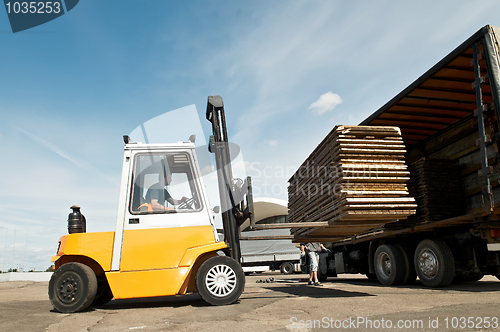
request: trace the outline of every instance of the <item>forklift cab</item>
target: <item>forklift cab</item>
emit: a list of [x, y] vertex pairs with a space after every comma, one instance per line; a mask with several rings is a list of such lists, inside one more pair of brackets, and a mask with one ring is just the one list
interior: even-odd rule
[[[181, 142], [176, 144], [152, 144], [130, 143], [125, 146], [125, 155], [123, 167], [122, 188], [121, 192], [127, 193], [125, 199], [119, 201], [122, 206], [118, 211], [123, 211], [123, 217], [118, 217], [114, 243], [112, 270], [124, 272], [174, 268], [179, 266], [187, 247], [195, 247], [218, 241], [210, 207], [203, 183], [195, 152], [195, 144], [190, 142]], [[152, 191], [157, 191], [157, 196], [162, 196], [158, 201], [168, 210], [149, 208]], [[176, 206], [169, 203], [168, 194], [174, 198], [186, 197], [187, 201]], [[171, 175], [172, 180], [169, 184], [167, 178]]]

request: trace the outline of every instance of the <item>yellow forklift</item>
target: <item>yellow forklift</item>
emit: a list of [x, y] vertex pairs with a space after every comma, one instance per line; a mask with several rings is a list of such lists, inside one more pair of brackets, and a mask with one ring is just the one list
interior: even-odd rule
[[[213, 214], [218, 213], [219, 207], [210, 207], [195, 149], [194, 135], [186, 142], [171, 144], [144, 144], [131, 141], [128, 136], [124, 136], [125, 143], [116, 230], [108, 232], [86, 232], [86, 221], [78, 206], [72, 206], [73, 212], [68, 216], [68, 234], [61, 237], [56, 255], [51, 259], [56, 268], [49, 283], [48, 293], [51, 302], [57, 311], [67, 313], [81, 311], [92, 305], [103, 305], [111, 300], [175, 295], [197, 292], [207, 302], [213, 305], [224, 305], [233, 303], [238, 300], [244, 289], [245, 279], [240, 263], [239, 226], [254, 214], [251, 181], [249, 177], [243, 181], [233, 178], [223, 103], [221, 96], [208, 96], [206, 117], [213, 125], [208, 150], [215, 155], [224, 235], [224, 241], [219, 241]], [[167, 189], [167, 185], [184, 196], [180, 199], [173, 199]]]

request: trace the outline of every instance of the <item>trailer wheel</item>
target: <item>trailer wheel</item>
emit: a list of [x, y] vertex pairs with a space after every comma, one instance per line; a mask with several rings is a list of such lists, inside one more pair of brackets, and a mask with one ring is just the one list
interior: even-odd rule
[[318, 271], [318, 281], [322, 282], [327, 281], [328, 275], [326, 274], [321, 273], [321, 271]]
[[414, 255], [413, 252], [409, 246], [399, 244], [395, 246], [400, 250], [404, 263], [404, 275], [401, 281], [401, 284], [411, 284], [415, 282], [417, 275], [417, 274], [414, 267], [413, 260]]
[[444, 287], [450, 285], [454, 278], [455, 272], [455, 263], [453, 254], [448, 246], [443, 240], [422, 240], [416, 249], [414, 259], [415, 269], [421, 282], [428, 287]]
[[289, 262], [285, 262], [280, 266], [280, 270], [282, 274], [293, 274], [294, 270], [294, 268], [293, 264]]
[[97, 280], [97, 290], [95, 298], [93, 302], [92, 301], [92, 306], [98, 306], [103, 305], [107, 303], [112, 300], [113, 296], [113, 295], [106, 277], [105, 275], [101, 275]]
[[484, 276], [484, 274], [480, 273], [478, 273], [467, 277], [466, 280], [467, 281], [471, 282], [475, 282], [481, 280]]
[[62, 265], [54, 272], [49, 282], [49, 286], [48, 293], [50, 301], [56, 310], [63, 313], [71, 313], [84, 310], [91, 304], [95, 297], [97, 290], [97, 280], [93, 270], [89, 267], [83, 264], [75, 262], [71, 262]]
[[215, 305], [225, 305], [233, 303], [238, 300], [244, 289], [245, 281], [244, 273], [240, 265], [232, 258], [225, 256], [217, 256], [207, 259], [200, 267], [196, 275], [196, 286], [201, 297], [210, 304]]
[[375, 267], [375, 272], [379, 281], [384, 285], [388, 286], [397, 284], [401, 283], [406, 273], [404, 260], [403, 255], [400, 250], [395, 246], [389, 244], [385, 244], [378, 247], [375, 253], [375, 257], [374, 261]]
[[484, 276], [484, 274], [480, 273], [473, 273], [475, 272], [467, 274], [456, 275], [453, 281], [456, 282], [475, 282], [481, 280]]

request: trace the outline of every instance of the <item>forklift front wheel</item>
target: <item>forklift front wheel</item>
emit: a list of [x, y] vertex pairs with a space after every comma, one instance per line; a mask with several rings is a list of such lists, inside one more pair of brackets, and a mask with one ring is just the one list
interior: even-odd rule
[[97, 278], [97, 290], [96, 295], [91, 305], [94, 306], [100, 306], [105, 304], [111, 301], [113, 297], [113, 295], [106, 277], [104, 274], [103, 274], [98, 277]]
[[207, 302], [213, 305], [225, 305], [233, 303], [238, 300], [244, 289], [245, 281], [244, 273], [240, 265], [232, 258], [225, 256], [216, 256], [208, 259], [202, 264], [198, 270], [196, 277], [196, 286], [201, 297]]
[[90, 305], [96, 296], [97, 288], [97, 279], [95, 274], [91, 268], [83, 264], [76, 262], [72, 262], [61, 265], [53, 274], [49, 283], [49, 299], [56, 310], [63, 313], [71, 313], [84, 310]]

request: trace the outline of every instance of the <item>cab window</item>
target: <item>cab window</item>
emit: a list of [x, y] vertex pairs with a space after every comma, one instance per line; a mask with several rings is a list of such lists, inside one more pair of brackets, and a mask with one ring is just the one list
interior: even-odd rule
[[198, 211], [202, 208], [199, 197], [198, 191], [193, 176], [192, 167], [189, 156], [185, 153], [165, 154], [167, 153], [150, 153], [146, 154], [137, 154], [134, 159], [133, 174], [131, 193], [130, 205], [129, 209], [132, 214], [150, 214], [184, 212]]

